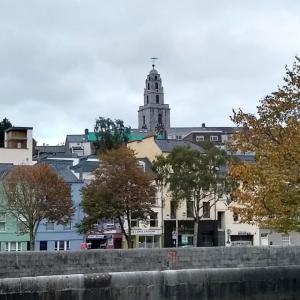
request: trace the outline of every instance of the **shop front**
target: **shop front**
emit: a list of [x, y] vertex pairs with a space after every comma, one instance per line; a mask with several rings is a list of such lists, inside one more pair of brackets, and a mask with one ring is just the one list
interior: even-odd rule
[[135, 248], [160, 248], [161, 246], [161, 229], [156, 229], [151, 228], [147, 229], [132, 229], [131, 233], [132, 237], [132, 247]]

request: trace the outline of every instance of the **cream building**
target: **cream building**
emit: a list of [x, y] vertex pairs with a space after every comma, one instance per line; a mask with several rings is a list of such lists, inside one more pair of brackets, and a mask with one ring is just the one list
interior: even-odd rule
[[33, 155], [33, 142], [32, 133], [33, 127], [11, 127], [5, 131], [4, 144], [4, 148], [0, 148], [0, 163], [10, 163], [15, 165], [19, 165], [23, 164], [30, 165], [34, 164], [32, 159]]

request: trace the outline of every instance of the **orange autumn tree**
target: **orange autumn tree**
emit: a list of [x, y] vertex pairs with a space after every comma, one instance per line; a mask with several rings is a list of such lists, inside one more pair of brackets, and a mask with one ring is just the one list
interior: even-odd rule
[[[100, 166], [94, 173], [95, 176], [91, 183], [82, 189], [83, 197], [82, 205], [86, 216], [80, 225], [79, 230], [83, 232], [88, 232], [100, 219], [109, 219], [118, 221], [127, 242], [128, 248], [131, 248], [131, 218], [134, 216], [141, 220], [146, 220], [148, 215], [152, 213], [151, 208], [155, 202], [156, 189], [153, 183], [154, 179], [153, 176], [143, 170], [140, 165], [132, 150], [124, 146], [120, 146], [119, 148], [104, 152], [101, 157], [101, 162]], [[127, 228], [125, 227], [127, 222]]]
[[233, 113], [232, 119], [237, 126], [241, 127], [241, 131], [233, 137], [234, 148], [243, 152], [255, 152], [255, 163], [238, 162], [232, 165], [230, 172], [231, 176], [240, 183], [233, 195], [235, 200], [234, 205], [234, 211], [240, 215], [243, 222], [257, 222], [261, 227], [274, 229], [280, 232], [300, 231], [300, 60], [297, 56], [292, 69], [286, 68], [286, 75], [283, 86], [263, 99], [257, 109], [256, 115], [244, 112], [240, 109]]
[[72, 203], [70, 187], [48, 164], [37, 164], [33, 166], [24, 165], [15, 167], [4, 179], [4, 190], [6, 197], [5, 209], [22, 222], [24, 228], [29, 232], [30, 240], [30, 250], [34, 250], [36, 232], [41, 221], [44, 219], [62, 224], [68, 222], [73, 214], [74, 210]]

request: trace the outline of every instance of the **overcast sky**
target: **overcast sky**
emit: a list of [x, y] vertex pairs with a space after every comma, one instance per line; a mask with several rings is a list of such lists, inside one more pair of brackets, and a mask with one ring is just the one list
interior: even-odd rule
[[217, 0], [187, 0], [183, 1], [171, 0], [107, 0], [42, 0], [30, 1], [0, 0], [0, 119], [6, 117], [16, 126], [34, 126], [34, 136], [38, 143], [58, 144], [65, 141], [65, 134], [82, 134], [85, 128], [92, 130], [97, 116], [123, 119], [126, 125], [137, 127], [137, 107], [143, 104], [143, 92], [146, 76], [151, 68], [150, 57], [159, 57], [157, 68], [162, 77], [166, 101], [171, 107], [171, 126], [200, 126], [204, 122], [209, 126], [233, 126], [229, 118], [232, 108], [241, 108], [248, 112], [254, 112], [259, 100], [276, 89], [285, 74], [285, 66], [293, 63], [295, 55], [300, 54], [300, 1], [252, 0]]

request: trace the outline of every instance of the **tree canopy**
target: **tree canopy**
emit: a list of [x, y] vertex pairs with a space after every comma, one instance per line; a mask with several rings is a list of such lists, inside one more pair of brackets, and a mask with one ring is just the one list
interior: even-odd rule
[[261, 227], [270, 228], [283, 232], [294, 230], [300, 231], [300, 104], [300, 60], [297, 56], [292, 69], [287, 68], [283, 86], [276, 91], [262, 99], [257, 109], [257, 114], [246, 113], [241, 110], [233, 111], [232, 121], [242, 129], [233, 139], [233, 145], [235, 149], [244, 152], [255, 152], [255, 162], [250, 164], [243, 162], [233, 164], [230, 171], [232, 178], [239, 181], [239, 186], [234, 193], [235, 204], [233, 209], [241, 215], [241, 220], [245, 222], [257, 222]]
[[4, 118], [0, 123], [0, 148], [4, 147], [4, 131], [9, 128], [13, 126], [12, 125], [8, 119], [6, 118]]
[[45, 219], [52, 222], [65, 223], [69, 221], [74, 211], [71, 198], [70, 186], [47, 164], [37, 164], [33, 166], [24, 165], [16, 166], [4, 179], [5, 202], [1, 204], [5, 209], [23, 223], [23, 227], [29, 232], [30, 240], [30, 249], [34, 251], [34, 245], [37, 229], [41, 221]]
[[108, 118], [99, 117], [96, 122], [94, 129], [95, 134], [96, 132], [97, 141], [95, 142], [96, 150], [99, 152], [115, 149], [122, 145], [126, 145], [129, 139], [130, 127], [125, 126], [123, 121], [118, 119], [114, 121], [112, 119]]
[[[181, 201], [186, 201], [192, 203], [192, 212], [194, 220], [194, 246], [198, 246], [198, 227], [199, 221], [203, 218], [203, 214], [208, 212], [225, 193], [226, 195], [230, 187], [230, 183], [225, 173], [225, 168], [222, 172], [222, 167], [225, 167], [228, 159], [225, 152], [211, 145], [203, 144], [205, 153], [185, 147], [177, 147], [166, 157], [160, 155], [153, 164], [154, 171], [157, 175], [157, 180], [169, 190], [172, 200], [177, 204]], [[205, 202], [206, 207], [203, 206]]]
[[[149, 174], [143, 171], [133, 151], [124, 146], [105, 152], [102, 156], [102, 161], [100, 166], [95, 172], [95, 176], [89, 185], [82, 189], [83, 197], [83, 208], [87, 216], [80, 225], [80, 230], [86, 232], [90, 230], [100, 219], [107, 219], [116, 220], [120, 225], [123, 233], [127, 241], [128, 248], [131, 248], [131, 218], [134, 216], [140, 219], [146, 219], [151, 212], [151, 208], [155, 201], [156, 190], [153, 181], [153, 177]], [[126, 229], [125, 222], [127, 221], [128, 228]]]

